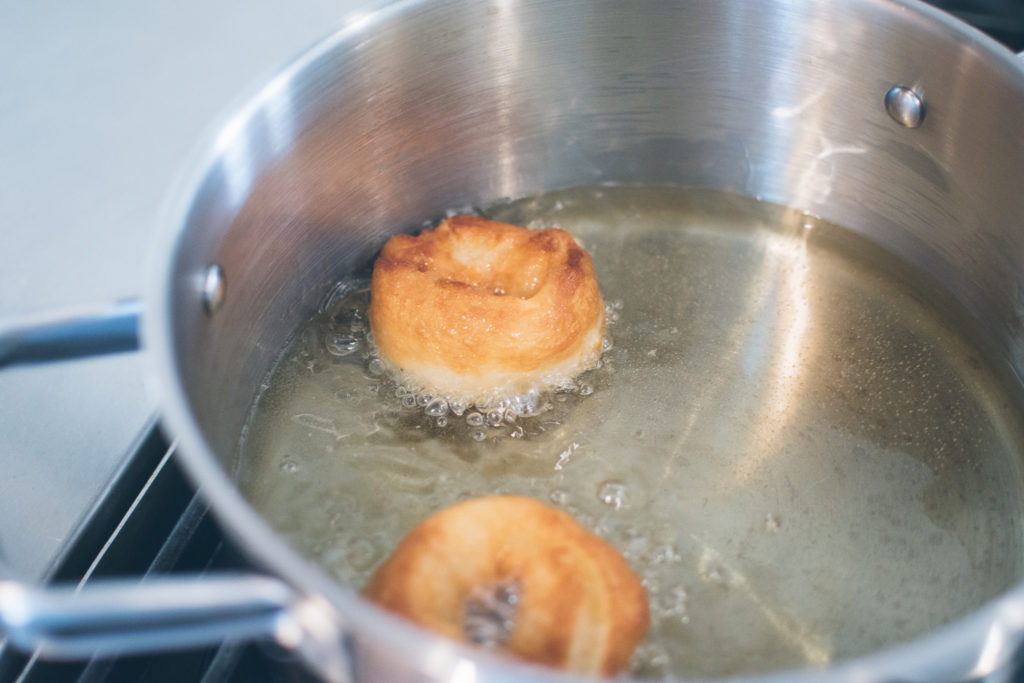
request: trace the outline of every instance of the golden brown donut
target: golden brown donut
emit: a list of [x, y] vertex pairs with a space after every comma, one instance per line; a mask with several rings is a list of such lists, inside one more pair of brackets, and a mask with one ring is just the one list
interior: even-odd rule
[[484, 405], [493, 400], [564, 384], [594, 365], [601, 352], [605, 313], [591, 258], [569, 233], [558, 229], [531, 230], [466, 214], [447, 219], [434, 230], [424, 230], [419, 236], [395, 235], [386, 243], [374, 266], [371, 284], [370, 324], [380, 358], [400, 373], [407, 382], [438, 395]]
[[[426, 519], [409, 532], [364, 588], [364, 595], [373, 602], [424, 627], [454, 639], [481, 643], [479, 627], [473, 633], [474, 621], [489, 609], [504, 621], [504, 637], [492, 637], [488, 643], [515, 657], [577, 673], [612, 676], [623, 669], [649, 628], [649, 612], [645, 589], [622, 556], [612, 546], [581, 526], [568, 514], [530, 498], [504, 495], [479, 498], [456, 504]], [[504, 601], [506, 607], [492, 607], [510, 594], [516, 599]]]

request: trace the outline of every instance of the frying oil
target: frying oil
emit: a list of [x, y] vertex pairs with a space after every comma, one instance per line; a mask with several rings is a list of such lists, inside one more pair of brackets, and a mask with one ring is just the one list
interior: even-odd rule
[[573, 233], [592, 254], [611, 323], [602, 363], [565, 390], [535, 397], [528, 417], [493, 406], [451, 405], [393, 382], [375, 357], [366, 320], [368, 271], [340, 282], [319, 314], [298, 332], [254, 406], [242, 452], [241, 487], [257, 510], [303, 554], [358, 590], [411, 526], [459, 500], [496, 493], [525, 494], [563, 509], [618, 548], [645, 583], [651, 608], [652, 630], [633, 658], [634, 676], [719, 676], [828, 664], [914, 638], [978, 607], [1022, 578], [1022, 428], [1016, 387], [999, 375], [938, 287], [855, 234], [793, 210], [721, 192], [651, 187], [604, 187], [571, 190], [492, 207], [487, 216], [532, 227], [560, 227]]

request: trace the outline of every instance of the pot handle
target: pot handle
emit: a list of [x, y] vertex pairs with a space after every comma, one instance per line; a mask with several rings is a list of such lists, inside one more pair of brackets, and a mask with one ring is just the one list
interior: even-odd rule
[[[286, 649], [295, 651], [325, 682], [348, 683], [353, 679], [346, 649], [347, 637], [333, 616], [334, 611], [319, 598], [300, 595], [278, 579], [260, 575], [217, 574], [213, 575], [148, 578], [140, 583], [124, 579], [95, 579], [86, 585], [34, 588], [14, 580], [0, 580], [0, 646], [4, 638], [16, 648], [54, 660], [80, 660], [95, 657], [149, 653], [219, 645], [223, 642], [269, 638]], [[0, 371], [10, 366], [139, 350], [139, 322], [144, 308], [139, 300], [129, 299], [106, 305], [79, 308], [0, 321]]]
[[221, 574], [212, 576], [146, 579], [142, 584], [115, 579], [92, 581], [84, 590], [72, 587], [36, 589], [14, 581], [0, 581], [0, 630], [17, 648], [53, 659], [74, 659], [172, 650], [217, 645], [225, 641], [271, 638], [285, 649], [301, 651], [302, 659], [327, 681], [345, 683], [351, 680], [341, 632], [329, 609], [316, 598], [302, 597], [278, 579], [256, 575]]
[[143, 307], [139, 300], [129, 299], [105, 305], [79, 308], [0, 322], [0, 370], [6, 366], [137, 350], [139, 346], [139, 322]]

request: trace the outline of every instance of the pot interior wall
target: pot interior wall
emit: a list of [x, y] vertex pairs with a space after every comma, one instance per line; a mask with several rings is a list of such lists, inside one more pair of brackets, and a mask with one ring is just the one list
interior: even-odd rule
[[[218, 138], [180, 239], [175, 264], [173, 323], [177, 358], [195, 415], [207, 440], [228, 468], [251, 402], [285, 342], [341, 274], [367, 263], [391, 233], [416, 230], [451, 210], [558, 188], [599, 183], [660, 183], [728, 189], [808, 211], [867, 236], [942, 282], [991, 337], [1018, 375], [1024, 356], [1021, 340], [1023, 239], [1015, 223], [1024, 212], [1024, 195], [1017, 186], [1024, 139], [1012, 133], [1024, 116], [1024, 80], [1009, 54], [925, 8], [881, 1], [625, 3], [581, 1], [558, 2], [414, 2], [387, 9], [339, 33], [274, 81]], [[893, 84], [913, 85], [927, 98], [927, 118], [919, 129], [903, 128], [887, 116], [882, 97]], [[208, 264], [221, 264], [228, 280], [225, 304], [214, 316], [204, 315], [196, 284]]]

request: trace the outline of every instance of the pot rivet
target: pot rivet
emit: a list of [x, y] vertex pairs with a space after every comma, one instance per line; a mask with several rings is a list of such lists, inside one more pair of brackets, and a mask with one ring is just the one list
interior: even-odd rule
[[922, 124], [925, 117], [925, 104], [921, 96], [906, 86], [895, 86], [886, 93], [884, 100], [886, 110], [892, 119], [903, 126], [910, 128], [917, 128]]
[[223, 302], [226, 290], [225, 276], [222, 268], [218, 264], [214, 264], [207, 267], [204, 277], [202, 287], [202, 298], [204, 307], [207, 314], [211, 315], [219, 309]]

